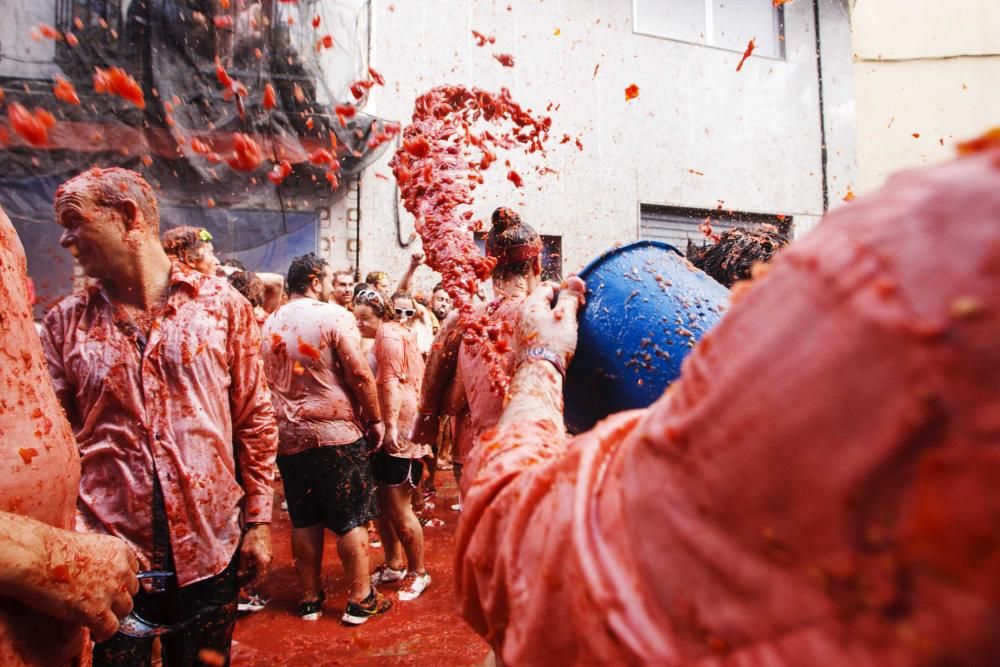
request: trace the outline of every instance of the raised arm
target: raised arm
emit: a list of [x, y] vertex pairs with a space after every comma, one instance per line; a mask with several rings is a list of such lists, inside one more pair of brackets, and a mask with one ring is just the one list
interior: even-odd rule
[[431, 445], [436, 441], [439, 425], [439, 418], [442, 413], [442, 400], [455, 375], [462, 334], [459, 324], [460, 313], [455, 310], [445, 318], [440, 330], [436, 336], [426, 363], [418, 412], [410, 438], [414, 443]]
[[408, 292], [409, 290], [412, 277], [416, 270], [423, 262], [424, 257], [423, 253], [418, 252], [412, 254], [410, 263], [406, 271], [397, 286], [396, 291], [403, 291]]
[[281, 304], [282, 298], [284, 291], [284, 278], [282, 275], [273, 273], [255, 273], [265, 286], [265, 295], [263, 307], [267, 313], [273, 313]]

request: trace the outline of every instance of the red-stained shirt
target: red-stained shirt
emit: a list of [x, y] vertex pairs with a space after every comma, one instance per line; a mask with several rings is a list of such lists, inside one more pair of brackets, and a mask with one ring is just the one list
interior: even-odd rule
[[[495, 426], [502, 412], [504, 401], [504, 394], [496, 390], [490, 377], [491, 361], [483, 357], [478, 350], [462, 342], [458, 362], [467, 398], [474, 439], [478, 438], [485, 431]], [[486, 311], [491, 321], [516, 321], [518, 309], [524, 297], [501, 297], [487, 306]], [[511, 350], [498, 355], [504, 375], [509, 376], [513, 369], [514, 354]], [[510, 337], [502, 333], [499, 339], [512, 347]]]
[[[431, 448], [427, 445], [420, 445], [413, 443], [408, 439], [408, 435], [416, 418], [420, 393], [424, 372], [424, 361], [419, 349], [416, 334], [395, 322], [385, 322], [379, 326], [371, 354], [375, 362], [372, 366], [376, 377], [376, 383], [380, 385], [393, 380], [397, 380], [400, 397], [400, 407], [397, 419], [397, 424], [401, 449], [395, 452], [386, 452], [393, 456], [412, 459], [421, 458], [431, 453]], [[384, 416], [387, 407], [383, 405], [382, 410]]]
[[283, 456], [295, 454], [313, 447], [350, 444], [361, 438], [360, 413], [354, 393], [346, 379], [338, 348], [349, 340], [359, 344], [361, 339], [354, 316], [344, 308], [334, 303], [324, 303], [311, 298], [299, 297], [282, 306], [270, 317], [263, 330], [265, 368], [282, 432], [279, 452]]
[[550, 424], [516, 423], [486, 434], [466, 465], [463, 483], [468, 482], [457, 538], [457, 587], [466, 619], [496, 647], [505, 664], [579, 664], [889, 666], [948, 664], [1000, 665], [997, 625], [1000, 603], [1000, 344], [1000, 150], [926, 171], [896, 177], [883, 192], [835, 211], [813, 234], [785, 250], [686, 359], [681, 378], [649, 410], [614, 415], [570, 442]]
[[[72, 430], [63, 415], [50, 383], [44, 357], [33, 322], [28, 295], [25, 256], [16, 232], [6, 216], [0, 210], [0, 301], [4, 310], [0, 322], [0, 380], [3, 384], [0, 390], [0, 510], [28, 517], [62, 529], [72, 529], [80, 467]], [[87, 635], [81, 626], [45, 615], [12, 598], [0, 596], [0, 665], [65, 665], [83, 653]]]
[[[273, 464], [277, 445], [275, 419], [260, 357], [260, 338], [252, 307], [226, 281], [202, 275], [174, 263], [165, 307], [154, 323], [143, 347], [122, 307], [113, 305], [101, 289], [93, 288], [63, 300], [45, 316], [43, 342], [53, 384], [74, 429], [83, 467], [76, 517], [79, 529], [116, 535], [126, 540], [136, 551], [143, 568], [151, 565], [153, 475], [158, 479], [163, 490], [178, 582], [183, 586], [218, 574], [229, 564], [241, 539], [240, 517], [249, 522], [271, 521]], [[242, 476], [242, 489], [237, 480], [237, 466]]]

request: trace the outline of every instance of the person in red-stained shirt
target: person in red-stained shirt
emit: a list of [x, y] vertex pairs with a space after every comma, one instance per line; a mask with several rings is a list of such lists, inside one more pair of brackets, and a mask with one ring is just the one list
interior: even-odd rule
[[377, 522], [385, 553], [385, 561], [372, 573], [372, 585], [402, 582], [397, 594], [400, 601], [413, 601], [431, 584], [431, 577], [425, 568], [423, 528], [412, 506], [412, 496], [418, 492], [423, 472], [422, 458], [430, 454], [431, 447], [411, 442], [408, 436], [416, 415], [424, 365], [415, 334], [404, 326], [405, 311], [413, 311], [412, 298], [399, 292], [393, 300], [383, 293], [368, 290], [358, 293], [354, 311], [361, 334], [374, 337], [374, 345], [368, 357], [375, 376], [384, 431], [381, 443], [372, 460], [372, 468], [384, 517]]
[[341, 622], [355, 626], [391, 609], [391, 603], [370, 584], [367, 523], [379, 515], [370, 460], [370, 441], [381, 439], [382, 423], [374, 379], [361, 348], [361, 336], [351, 312], [328, 299], [332, 291], [332, 274], [327, 262], [312, 253], [293, 259], [288, 271], [289, 300], [265, 324], [265, 367], [277, 409], [280, 435], [278, 465], [282, 476], [292, 525], [292, 549], [302, 597], [297, 613], [303, 620], [316, 621], [322, 616], [325, 597], [321, 582], [324, 536], [327, 528], [336, 535], [337, 551], [349, 580], [348, 600]]
[[838, 209], [807, 237], [779, 253], [767, 273], [739, 291], [729, 312], [685, 359], [680, 379], [649, 409], [613, 415], [571, 441], [564, 435], [561, 402], [564, 368], [576, 346], [576, 314], [585, 287], [572, 278], [551, 307], [552, 286], [539, 289], [523, 303], [515, 336], [515, 370], [500, 421], [476, 446], [466, 466], [465, 508], [457, 532], [456, 585], [464, 616], [507, 664], [633, 664], [723, 666], [895, 666], [1000, 664], [1000, 372], [1000, 147], [943, 166], [893, 178], [883, 191]]
[[[56, 220], [64, 230], [60, 241], [97, 285], [61, 301], [44, 318], [43, 346], [56, 393], [70, 419], [82, 461], [76, 525], [82, 530], [121, 537], [134, 549], [144, 571], [153, 571], [134, 601], [144, 619], [164, 625], [199, 620], [163, 638], [163, 655], [176, 664], [192, 664], [202, 648], [228, 655], [233, 630], [238, 582], [262, 578], [271, 559], [269, 526], [273, 493], [271, 486], [277, 439], [274, 412], [263, 375], [259, 334], [251, 305], [224, 280], [204, 275], [168, 258], [160, 244], [158, 206], [151, 188], [139, 174], [127, 170], [94, 168], [62, 184], [55, 195]], [[152, 641], [119, 635], [95, 646], [95, 665], [148, 661]]]
[[139, 585], [135, 575], [138, 564], [128, 545], [116, 537], [79, 533], [72, 531], [79, 477], [79, 459], [72, 433], [50, 384], [44, 357], [32, 320], [30, 291], [23, 248], [6, 214], [0, 207], [0, 296], [5, 308], [0, 323], [0, 377], [5, 378], [0, 394], [0, 523], [0, 664], [7, 666], [32, 665], [44, 666], [76, 664], [87, 661], [87, 630], [95, 639], [104, 639], [115, 633], [119, 621], [132, 607], [132, 597]]

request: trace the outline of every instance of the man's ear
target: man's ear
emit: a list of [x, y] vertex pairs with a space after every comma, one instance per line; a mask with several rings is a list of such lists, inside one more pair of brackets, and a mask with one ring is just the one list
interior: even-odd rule
[[127, 232], [131, 232], [145, 227], [146, 222], [141, 211], [136, 203], [130, 199], [124, 199], [119, 204], [119, 208], [123, 216], [124, 225]]

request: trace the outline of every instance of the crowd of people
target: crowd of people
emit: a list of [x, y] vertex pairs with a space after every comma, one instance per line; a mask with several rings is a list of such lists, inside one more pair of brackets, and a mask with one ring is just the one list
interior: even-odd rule
[[[154, 651], [177, 666], [228, 659], [240, 596], [251, 599], [269, 571], [276, 471], [287, 503], [302, 620], [317, 620], [327, 607], [321, 577], [326, 531], [332, 533], [349, 586], [337, 596], [343, 624], [358, 625], [393, 608], [416, 599], [434, 584], [423, 554], [436, 471], [450, 464], [460, 487], [455, 579], [462, 615], [507, 664], [987, 665], [1000, 658], [1000, 549], [997, 536], [1000, 426], [1000, 272], [1000, 172], [996, 149], [934, 169], [897, 178], [884, 191], [834, 214], [809, 237], [790, 246], [772, 230], [729, 234], [727, 242], [694, 255], [723, 282], [744, 281], [729, 313], [686, 360], [681, 378], [651, 408], [612, 416], [584, 435], [569, 438], [562, 420], [562, 384], [576, 347], [577, 315], [588, 290], [575, 276], [558, 285], [541, 281], [541, 236], [511, 208], [496, 208], [486, 242], [495, 297], [475, 304], [476, 314], [505, 323], [491, 358], [473, 345], [444, 285], [417, 299], [409, 284], [423, 258], [417, 253], [393, 292], [386, 272], [371, 272], [362, 283], [312, 253], [293, 259], [285, 275], [252, 272], [235, 260], [218, 261], [208, 231], [185, 226], [161, 233], [157, 200], [147, 181], [131, 170], [93, 168], [62, 184], [54, 201], [61, 242], [91, 280], [46, 313], [38, 336], [31, 318], [23, 252], [10, 222], [0, 213], [0, 277], [7, 308], [0, 324], [4, 378], [0, 430], [8, 465], [0, 493], [0, 663], [65, 665], [88, 654], [96, 665], [148, 664]], [[374, 540], [381, 542], [382, 562], [370, 562]], [[506, 393], [496, 391], [497, 374], [510, 378]], [[746, 259], [769, 260], [767, 272]]]

